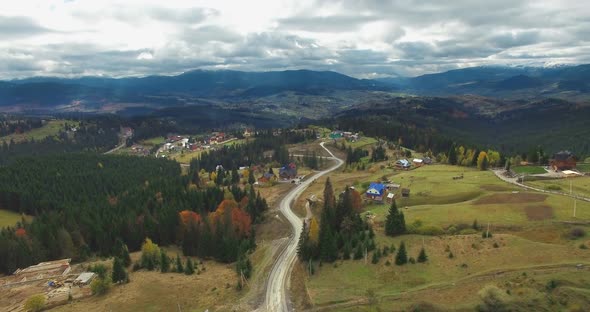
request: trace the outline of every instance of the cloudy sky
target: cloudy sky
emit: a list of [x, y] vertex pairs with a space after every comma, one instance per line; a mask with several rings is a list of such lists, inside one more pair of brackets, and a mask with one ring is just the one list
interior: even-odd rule
[[0, 11], [0, 80], [36, 76], [70, 76], [99, 75], [119, 77], [158, 74], [174, 74], [193, 69], [230, 69], [254, 71], [293, 69], [333, 70], [353, 76], [367, 78], [393, 75], [412, 76], [458, 68], [482, 65], [544, 65], [590, 63], [590, 1], [546, 0], [487, 0], [483, 1], [397, 0], [350, 0], [336, 1], [314, 0], [97, 0], [5, 0]]

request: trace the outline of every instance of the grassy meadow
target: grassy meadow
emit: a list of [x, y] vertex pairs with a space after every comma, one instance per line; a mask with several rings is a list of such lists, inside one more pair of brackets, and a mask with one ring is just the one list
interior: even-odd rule
[[[356, 185], [361, 192], [366, 182], [380, 180], [384, 175], [391, 181], [411, 190], [410, 198], [399, 198], [401, 194], [396, 194], [398, 207], [404, 212], [406, 223], [414, 233], [427, 233], [436, 235], [409, 234], [396, 237], [385, 236], [383, 225], [389, 208], [388, 204], [367, 204], [364, 210], [372, 212], [377, 245], [381, 248], [392, 245], [398, 248], [401, 241], [405, 241], [409, 257], [416, 258], [423, 245], [430, 259], [425, 264], [394, 265], [394, 254], [383, 256], [377, 264], [371, 264], [372, 254], [368, 254], [368, 260], [342, 260], [316, 268], [316, 274], [307, 277], [306, 283], [310, 301], [317, 307], [337, 311], [377, 311], [406, 310], [418, 304], [436, 304], [439, 310], [471, 310], [481, 301], [478, 292], [487, 285], [494, 285], [505, 291], [517, 293], [507, 297], [516, 303], [533, 301], [548, 305], [545, 283], [549, 280], [567, 280], [578, 291], [569, 302], [556, 304], [553, 309], [566, 309], [570, 307], [590, 307], [590, 286], [589, 281], [575, 274], [577, 263], [590, 265], [590, 249], [581, 249], [580, 244], [590, 248], [590, 237], [570, 238], [571, 229], [575, 227], [590, 232], [589, 225], [572, 225], [565, 222], [590, 222], [590, 203], [578, 201], [576, 218], [572, 218], [572, 201], [569, 197], [525, 191], [498, 179], [492, 172], [448, 165], [432, 165], [409, 171], [378, 170], [374, 172], [364, 171], [340, 171], [330, 176], [337, 193], [346, 185]], [[322, 197], [323, 179], [311, 187], [302, 197], [307, 197], [312, 193]], [[485, 240], [480, 234], [489, 224], [493, 237]], [[478, 231], [471, 228], [475, 219], [479, 223]], [[312, 209], [315, 215], [320, 215], [319, 207]], [[568, 289], [564, 286], [555, 288], [561, 292]], [[522, 274], [534, 275], [534, 281]], [[301, 206], [304, 202], [299, 200], [296, 206]]]
[[59, 131], [64, 129], [65, 122], [71, 125], [78, 125], [80, 122], [69, 120], [49, 120], [46, 124], [39, 128], [33, 129], [30, 131], [19, 134], [11, 134], [6, 136], [0, 137], [0, 142], [3, 141], [9, 142], [12, 140], [17, 143], [22, 141], [34, 139], [35, 140], [41, 140], [47, 137], [58, 135]]

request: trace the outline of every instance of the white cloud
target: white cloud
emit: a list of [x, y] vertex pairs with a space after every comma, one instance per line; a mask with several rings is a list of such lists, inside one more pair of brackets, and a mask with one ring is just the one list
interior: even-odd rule
[[569, 0], [557, 1], [499, 0], [486, 2], [466, 0], [443, 2], [437, 0], [405, 1], [355, 0], [256, 0], [244, 1], [222, 0], [74, 0], [19, 0], [3, 7], [0, 15], [0, 79], [41, 75], [71, 76], [91, 73], [112, 76], [170, 74], [196, 68], [226, 68], [261, 71], [300, 68], [333, 70], [359, 77], [370, 77], [386, 75], [414, 75], [474, 65], [502, 64], [580, 63], [590, 61], [590, 2]]

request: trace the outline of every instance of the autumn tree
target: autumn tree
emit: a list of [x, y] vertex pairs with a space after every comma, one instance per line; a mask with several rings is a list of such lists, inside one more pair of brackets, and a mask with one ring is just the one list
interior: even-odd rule
[[319, 227], [317, 219], [313, 216], [310, 220], [309, 233], [309, 239], [310, 243], [317, 246], [319, 242]]
[[148, 270], [154, 270], [157, 265], [158, 265], [160, 256], [160, 249], [157, 244], [153, 243], [150, 238], [146, 238], [144, 243], [141, 249], [142, 253], [141, 258], [141, 266]]
[[479, 153], [478, 160], [477, 159], [478, 168], [481, 170], [487, 170], [489, 164], [488, 157], [486, 152], [483, 151]]

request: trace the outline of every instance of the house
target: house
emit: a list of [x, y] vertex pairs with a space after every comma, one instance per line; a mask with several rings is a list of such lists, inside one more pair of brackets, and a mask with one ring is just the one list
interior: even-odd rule
[[430, 157], [425, 157], [422, 159], [424, 164], [428, 165], [432, 164], [433, 161], [432, 160]]
[[406, 159], [401, 159], [396, 161], [395, 166], [397, 169], [401, 169], [406, 170], [410, 168], [411, 166], [410, 162]]
[[133, 134], [133, 129], [129, 127], [122, 127], [121, 130], [121, 134], [125, 137], [131, 137]]
[[43, 262], [28, 267], [23, 269], [18, 269], [13, 273], [18, 281], [37, 280], [47, 278], [47, 277], [60, 275], [65, 276], [69, 273], [71, 269], [70, 265], [71, 259], [62, 259], [53, 261]]
[[371, 183], [365, 194], [366, 199], [367, 199], [383, 203], [383, 199], [386, 192], [385, 185], [380, 183]]
[[561, 151], [554, 154], [552, 160], [551, 158], [550, 164], [551, 168], [556, 171], [569, 170], [576, 168], [577, 161], [576, 157], [572, 152], [568, 151]]
[[388, 193], [387, 198], [387, 202], [390, 203], [394, 200], [395, 194], [393, 193]]
[[334, 132], [330, 133], [329, 138], [334, 140], [339, 139], [343, 137], [343, 133], [340, 131], [332, 131]]
[[419, 167], [421, 167], [424, 163], [424, 161], [422, 159], [414, 158], [412, 162], [413, 162], [414, 166]]
[[253, 134], [253, 133], [252, 129], [248, 128], [246, 128], [243, 134], [244, 137], [247, 138], [252, 136]]
[[297, 168], [295, 164], [296, 163], [288, 163], [290, 164], [284, 166], [279, 169], [279, 177], [283, 179], [292, 179], [296, 177], [297, 175]]
[[384, 185], [389, 192], [394, 192], [398, 190], [401, 186], [400, 184], [392, 183], [388, 183]]
[[73, 284], [76, 285], [89, 285], [92, 281], [95, 278], [96, 274], [92, 272], [83, 272], [74, 280]]
[[406, 188], [402, 188], [401, 193], [402, 191], [402, 197], [409, 197], [410, 195], [410, 189]]
[[272, 183], [277, 181], [277, 179], [276, 175], [268, 172], [266, 172], [257, 180], [259, 185], [265, 185], [268, 183]]

